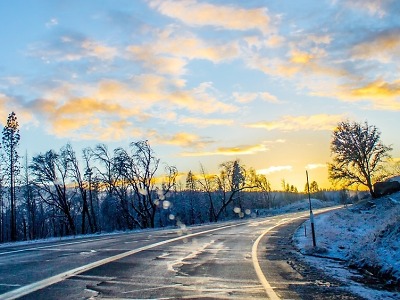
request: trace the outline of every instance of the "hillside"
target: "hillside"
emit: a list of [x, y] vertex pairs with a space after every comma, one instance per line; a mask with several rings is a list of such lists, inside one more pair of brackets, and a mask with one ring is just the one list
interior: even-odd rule
[[[355, 268], [363, 270], [364, 274], [373, 274], [382, 278], [386, 284], [378, 286], [382, 289], [389, 287], [393, 292], [393, 288], [400, 286], [400, 192], [391, 195], [376, 199], [369, 198], [346, 208], [315, 217], [317, 249], [312, 249], [312, 242], [311, 235], [304, 237], [304, 227], [299, 228], [294, 237], [294, 241], [302, 254], [310, 254], [314, 256], [305, 256], [309, 261], [319, 266], [332, 275], [347, 281], [355, 280], [353, 287], [358, 294], [369, 299], [400, 299], [398, 294], [379, 292], [367, 289], [357, 282], [366, 282], [366, 279], [348, 270]], [[308, 220], [305, 225], [309, 231], [310, 225]], [[321, 259], [315, 256], [326, 257]]]

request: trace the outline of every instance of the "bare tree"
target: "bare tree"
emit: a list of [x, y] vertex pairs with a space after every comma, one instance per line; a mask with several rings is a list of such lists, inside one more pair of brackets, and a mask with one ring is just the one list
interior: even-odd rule
[[251, 185], [254, 186], [256, 191], [260, 191], [262, 194], [262, 196], [264, 204], [266, 204], [269, 209], [271, 209], [272, 203], [272, 195], [271, 191], [272, 191], [270, 182], [268, 180], [264, 174], [257, 174], [255, 170], [254, 169], [250, 169], [249, 174]]
[[146, 223], [149, 219], [151, 228], [155, 226], [154, 222], [157, 209], [157, 203], [154, 198], [155, 194], [151, 192], [155, 189], [155, 182], [154, 178], [159, 166], [160, 160], [154, 156], [155, 154], [148, 141], [133, 142], [130, 145], [133, 156], [133, 166], [132, 170], [137, 184], [134, 184], [134, 188], [138, 196], [140, 196], [143, 210], [146, 216]]
[[246, 171], [244, 166], [240, 164], [239, 160], [224, 162], [220, 166], [220, 175], [216, 178], [219, 189], [222, 193], [222, 206], [217, 210], [216, 215], [216, 221], [220, 218], [221, 214], [226, 211], [226, 209], [231, 203], [236, 202], [237, 207], [240, 208], [239, 216], [243, 216], [243, 209], [240, 194], [241, 191], [245, 189], [250, 189], [254, 187], [254, 186], [247, 184], [246, 177]]
[[363, 124], [345, 121], [347, 122], [340, 122], [333, 132], [331, 144], [331, 152], [333, 156], [333, 163], [329, 164], [329, 177], [335, 183], [339, 182], [344, 183], [345, 186], [360, 185], [367, 187], [371, 195], [374, 196], [373, 185], [375, 181], [379, 180], [382, 173], [382, 163], [384, 159], [390, 157], [388, 153], [392, 148], [381, 143], [381, 134], [375, 126], [370, 125], [366, 122]]
[[25, 162], [23, 168], [24, 172], [22, 180], [23, 191], [22, 195], [24, 199], [24, 205], [27, 215], [23, 216], [24, 230], [24, 240], [28, 239], [32, 240], [37, 238], [36, 230], [37, 208], [37, 204], [36, 199], [34, 195], [34, 191], [30, 177], [28, 160], [28, 156], [26, 152], [25, 158]]
[[68, 173], [73, 180], [76, 185], [76, 189], [78, 190], [81, 200], [82, 206], [82, 210], [81, 214], [82, 218], [81, 225], [81, 233], [84, 234], [86, 233], [86, 219], [88, 220], [89, 226], [92, 233], [95, 232], [91, 216], [89, 212], [89, 207], [87, 197], [88, 199], [87, 185], [82, 174], [76, 154], [71, 145], [72, 144], [68, 144], [61, 149], [61, 157], [66, 161]]
[[[84, 161], [85, 163], [85, 169], [84, 178], [86, 179], [89, 198], [90, 210], [93, 221], [93, 231], [96, 232], [98, 231], [98, 227], [97, 216], [96, 211], [94, 205], [94, 197], [93, 192], [96, 185], [94, 184], [93, 183], [93, 169], [91, 166], [91, 161], [93, 156], [91, 151], [90, 148], [85, 148], [82, 152]], [[98, 205], [98, 200], [97, 202], [97, 207]]]
[[215, 222], [217, 221], [217, 217], [215, 211], [215, 207], [213, 197], [213, 192], [216, 188], [214, 187], [215, 183], [216, 179], [215, 181], [216, 176], [207, 174], [203, 166], [204, 165], [200, 165], [200, 170], [201, 178], [198, 179], [198, 182], [201, 187], [201, 189], [207, 196], [209, 204], [209, 214], [208, 212], [209, 218], [209, 222]]
[[[130, 188], [133, 180], [130, 176], [131, 174], [130, 170], [133, 162], [127, 151], [122, 148], [117, 148], [114, 152], [114, 164], [113, 162], [114, 181], [113, 190], [119, 202], [119, 206], [125, 225], [129, 229], [133, 229], [135, 225], [142, 227], [141, 222], [131, 213], [132, 209], [136, 209], [132, 195], [131, 189]], [[137, 211], [137, 215], [141, 213]]]
[[197, 190], [197, 181], [195, 175], [190, 171], [189, 171], [186, 178], [186, 191], [188, 192], [190, 208], [189, 206], [189, 217], [190, 215], [189, 222], [191, 224], [195, 224], [195, 218], [196, 220], [195, 213], [195, 197]]
[[64, 215], [67, 221], [67, 234], [75, 234], [76, 232], [75, 224], [72, 212], [73, 206], [72, 199], [72, 195], [69, 195], [67, 185], [68, 181], [68, 160], [58, 154], [53, 150], [49, 150], [44, 154], [40, 154], [34, 157], [33, 158], [32, 163], [29, 167], [32, 172], [34, 184], [37, 188], [40, 198], [47, 204], [60, 210]]
[[146, 141], [132, 142], [130, 145], [130, 153], [122, 148], [115, 150], [119, 153], [118, 157], [123, 158], [121, 165], [124, 169], [124, 177], [128, 182], [134, 194], [134, 201], [131, 202], [132, 207], [137, 215], [135, 222], [143, 228], [155, 226], [154, 220], [158, 205], [156, 204], [158, 203], [154, 197], [156, 196], [155, 189], [155, 174], [158, 169], [160, 160], [155, 157], [155, 154], [147, 140]]
[[121, 205], [114, 196], [116, 184], [118, 184], [118, 177], [122, 176], [118, 170], [119, 166], [115, 166], [116, 160], [115, 158], [116, 154], [110, 152], [105, 144], [98, 144], [93, 150], [89, 149], [88, 154], [99, 164], [90, 169], [97, 174], [95, 183], [98, 182], [98, 187], [101, 187], [101, 191], [105, 191], [105, 196], [102, 202], [102, 213], [101, 213], [103, 224], [106, 228], [113, 229], [123, 229], [123, 226], [121, 222]]
[[108, 196], [111, 197], [112, 195], [114, 183], [115, 181], [113, 169], [114, 168], [113, 163], [113, 159], [112, 155], [105, 144], [100, 144], [95, 147], [95, 149], [91, 151], [91, 154], [96, 161], [100, 163], [101, 168], [95, 167], [94, 168], [98, 173], [100, 178], [106, 189]]

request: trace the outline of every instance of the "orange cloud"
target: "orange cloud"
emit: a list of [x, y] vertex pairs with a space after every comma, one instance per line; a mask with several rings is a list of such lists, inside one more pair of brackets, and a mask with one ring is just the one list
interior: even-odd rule
[[270, 22], [270, 18], [267, 14], [265, 9], [247, 9], [231, 6], [220, 6], [207, 3], [201, 3], [195, 0], [183, 0], [178, 2], [170, 0], [151, 0], [149, 3], [150, 7], [157, 9], [161, 13], [165, 15], [179, 20], [191, 26], [213, 26], [226, 29], [245, 31], [243, 30], [257, 29], [262, 32], [266, 32], [269, 30]]
[[127, 49], [133, 56], [131, 57], [135, 60], [139, 61], [145, 68], [160, 74], [168, 74], [177, 76], [182, 75], [187, 72], [186, 71], [185, 67], [188, 63], [184, 59], [172, 56], [168, 56], [158, 55], [149, 48], [144, 46], [131, 46]]
[[298, 50], [292, 50], [291, 55], [291, 62], [298, 64], [306, 64], [310, 62], [313, 58], [314, 56], [311, 54], [306, 52], [302, 52]]
[[260, 152], [264, 152], [269, 150], [264, 143], [263, 144], [253, 145], [241, 145], [233, 147], [223, 147], [219, 148], [214, 151], [194, 152], [185, 152], [180, 155], [184, 156], [210, 156], [219, 155], [230, 156], [245, 155], [249, 155], [254, 154]]
[[185, 132], [181, 132], [171, 136], [166, 136], [160, 137], [160, 136], [157, 138], [160, 143], [179, 146], [183, 147], [202, 148], [207, 144], [211, 143], [212, 141], [202, 138], [194, 134], [189, 133]]
[[[203, 83], [192, 89], [185, 89], [184, 82], [178, 79], [170, 79], [157, 75], [144, 74], [133, 78], [131, 84], [110, 80], [104, 80], [94, 85], [77, 85], [62, 83], [56, 88], [47, 90], [43, 94], [46, 98], [38, 99], [30, 102], [28, 109], [41, 116], [41, 122], [48, 121], [48, 132], [65, 137], [92, 138], [101, 127], [103, 133], [100, 138], [104, 139], [109, 137], [113, 141], [112, 133], [106, 134], [108, 126], [114, 129], [118, 137], [127, 136], [135, 126], [139, 128], [146, 128], [146, 124], [140, 124], [152, 118], [161, 119], [165, 122], [186, 122], [199, 123], [199, 121], [187, 119], [177, 120], [177, 110], [184, 109], [191, 112], [201, 113], [205, 115], [216, 112], [221, 113], [233, 112], [237, 110], [236, 106], [222, 102], [214, 96], [214, 90], [211, 83]], [[220, 124], [232, 124], [229, 120], [223, 121], [214, 119], [203, 123], [203, 125]], [[200, 144], [187, 138], [185, 144]], [[178, 135], [173, 141], [177, 143], [184, 138]], [[137, 124], [126, 123], [128, 120]]]
[[82, 49], [84, 49], [86, 55], [95, 57], [101, 60], [111, 60], [116, 56], [118, 52], [116, 48], [108, 46], [98, 42], [90, 40], [84, 40], [81, 45]]
[[205, 41], [197, 37], [191, 33], [178, 31], [169, 29], [157, 33], [155, 40], [150, 43], [147, 47], [154, 53], [159, 54], [163, 54], [190, 59], [204, 59], [212, 61], [216, 63], [225, 60], [231, 59], [237, 57], [239, 54], [239, 47], [236, 41], [220, 44], [222, 43], [216, 43], [212, 41]]
[[338, 115], [318, 114], [320, 115], [304, 116], [284, 116], [279, 120], [275, 121], [271, 121], [259, 122], [246, 125], [247, 127], [254, 128], [261, 128], [269, 130], [295, 131], [304, 130], [311, 130], [315, 131], [320, 130], [331, 130], [343, 119], [343, 115]]
[[400, 80], [393, 83], [389, 83], [382, 80], [376, 80], [365, 85], [357, 88], [351, 89], [350, 93], [353, 97], [362, 98], [376, 98], [380, 99], [385, 98], [395, 98], [400, 97]]

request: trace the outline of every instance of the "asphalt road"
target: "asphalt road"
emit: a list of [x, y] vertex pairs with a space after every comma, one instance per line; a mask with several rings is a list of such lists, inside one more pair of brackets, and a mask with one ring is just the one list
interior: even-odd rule
[[291, 267], [287, 255], [278, 247], [281, 243], [275, 238], [285, 223], [295, 227], [308, 216], [307, 211], [266, 218], [208, 225], [187, 228], [183, 226], [177, 229], [156, 230], [114, 235], [103, 236], [16, 246], [0, 247], [0, 299], [162, 299], [305, 299], [301, 289], [293, 289], [294, 283], [299, 282], [302, 287], [306, 284], [303, 276]]

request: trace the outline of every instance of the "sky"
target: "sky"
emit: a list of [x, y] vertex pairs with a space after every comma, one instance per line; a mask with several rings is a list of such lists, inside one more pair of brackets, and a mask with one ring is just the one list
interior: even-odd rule
[[400, 2], [393, 0], [323, 0], [319, 1], [263, 0], [236, 1], [186, 0], [15, 0], [0, 2], [0, 120], [4, 125], [10, 112], [15, 110], [20, 126], [21, 139], [19, 151], [31, 157], [51, 149], [58, 150], [69, 142], [77, 152], [104, 142], [111, 149], [128, 146], [131, 141], [147, 140], [163, 163], [176, 166], [181, 173], [199, 172], [201, 164], [208, 173], [218, 172], [218, 166], [224, 162], [238, 159], [246, 166], [266, 175], [275, 189], [279, 189], [282, 179], [303, 191], [306, 182], [305, 169], [309, 172], [310, 181], [314, 180], [322, 187], [329, 187], [327, 163], [331, 161], [330, 144], [332, 131], [339, 121], [367, 122], [379, 128], [383, 143], [393, 147], [392, 156], [400, 159], [400, 138], [398, 133], [400, 112]]

